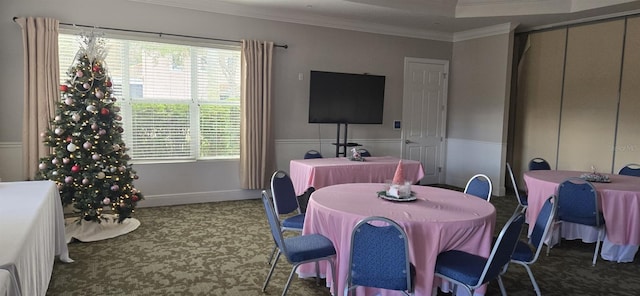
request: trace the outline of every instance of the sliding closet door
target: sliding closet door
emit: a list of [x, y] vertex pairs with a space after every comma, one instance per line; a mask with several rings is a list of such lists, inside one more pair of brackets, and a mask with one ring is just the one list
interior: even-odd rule
[[625, 165], [629, 163], [640, 163], [640, 17], [628, 18], [626, 34], [622, 75], [620, 104], [617, 136], [615, 148], [615, 160], [612, 172], [616, 173]]
[[566, 33], [566, 28], [565, 29], [534, 33], [529, 36], [529, 45], [522, 58], [519, 71], [518, 92], [516, 106], [514, 138], [514, 161], [512, 165], [516, 176], [521, 176], [523, 172], [527, 170], [528, 161], [535, 157], [542, 157], [549, 161], [552, 167], [555, 167], [558, 138], [564, 57]]
[[599, 172], [610, 172], [613, 161], [613, 153], [616, 125], [618, 95], [624, 33], [624, 20], [619, 20], [569, 28], [568, 35], [563, 98], [561, 113], [560, 134], [558, 150], [558, 169], [589, 171], [593, 165]]

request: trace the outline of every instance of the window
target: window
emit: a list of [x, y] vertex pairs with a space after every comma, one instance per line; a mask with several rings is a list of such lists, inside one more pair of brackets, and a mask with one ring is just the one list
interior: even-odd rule
[[[240, 49], [228, 47], [201, 47], [168, 43], [110, 38], [104, 38], [108, 53], [105, 60], [106, 68], [113, 83], [113, 96], [117, 98], [116, 104], [120, 106], [124, 129], [123, 139], [130, 149], [129, 154], [133, 159], [146, 161], [190, 159], [239, 158], [240, 116]], [[77, 35], [59, 34], [60, 73], [62, 84], [68, 79], [67, 70], [72, 64], [79, 45]]]

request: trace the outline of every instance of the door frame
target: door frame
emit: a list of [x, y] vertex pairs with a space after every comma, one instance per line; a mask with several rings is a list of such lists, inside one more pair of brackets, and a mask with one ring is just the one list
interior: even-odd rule
[[[441, 169], [438, 173], [438, 183], [443, 185], [446, 174], [446, 134], [446, 129], [448, 105], [448, 90], [449, 72], [450, 60], [406, 57], [404, 58], [403, 79], [403, 106], [410, 99], [406, 90], [408, 86], [406, 82], [407, 78], [408, 65], [411, 63], [434, 64], [443, 66], [444, 81], [443, 86], [442, 113], [440, 126], [441, 128], [442, 141], [440, 141], [439, 154], [439, 166]], [[405, 157], [406, 142], [405, 129], [402, 127], [401, 134], [401, 158]], [[405, 118], [404, 106], [402, 112], [402, 121], [405, 122]]]

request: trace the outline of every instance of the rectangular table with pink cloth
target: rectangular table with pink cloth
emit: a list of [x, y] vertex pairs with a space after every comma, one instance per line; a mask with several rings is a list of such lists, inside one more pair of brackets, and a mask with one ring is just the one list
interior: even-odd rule
[[[640, 242], [640, 177], [609, 174], [610, 183], [604, 183], [592, 182], [597, 192], [599, 205], [605, 219], [605, 236], [601, 253], [601, 257], [606, 260], [620, 262], [632, 262]], [[549, 196], [556, 194], [559, 184], [570, 177], [578, 177], [585, 172], [575, 171], [537, 170], [524, 173], [524, 180], [528, 189], [528, 205], [526, 216], [531, 231], [538, 214], [544, 202]], [[561, 236], [567, 239], [581, 239], [586, 242], [596, 242], [597, 232], [594, 227], [565, 222], [563, 223]]]
[[[302, 194], [307, 188], [312, 187], [316, 189], [331, 185], [349, 183], [384, 183], [385, 181], [393, 179], [398, 164], [401, 159], [396, 157], [386, 156], [381, 157], [365, 157], [365, 161], [352, 161], [346, 158], [324, 158], [295, 160], [291, 160], [289, 174], [292, 180], [297, 195]], [[414, 183], [420, 180], [424, 175], [424, 171], [422, 165], [419, 161], [402, 159], [404, 175], [406, 180]]]
[[[411, 188], [417, 198], [415, 201], [399, 202], [385, 200], [377, 197], [377, 191], [383, 190], [384, 183], [363, 184], [356, 183], [329, 186], [318, 189], [311, 196], [308, 206], [303, 230], [303, 234], [318, 233], [324, 235], [332, 241], [337, 251], [336, 274], [337, 283], [333, 283], [329, 266], [325, 261], [320, 264], [320, 272], [327, 277], [327, 284], [335, 295], [343, 295], [349, 260], [351, 230], [361, 219], [371, 216], [382, 216], [392, 219], [401, 225], [409, 237], [409, 246], [410, 258], [416, 269], [415, 284], [415, 295], [432, 295], [433, 290], [440, 282], [434, 275], [435, 262], [438, 254], [445, 251], [454, 249], [488, 257], [491, 250], [496, 217], [496, 212], [494, 206], [482, 199], [456, 191], [439, 188], [415, 185]], [[395, 291], [391, 291], [359, 287], [356, 295], [400, 295]], [[306, 264], [299, 267], [298, 274], [302, 277], [315, 276], [315, 264]], [[485, 286], [475, 292], [478, 296], [484, 294]]]
[[0, 182], [0, 270], [5, 270], [9, 273], [8, 295], [37, 296], [45, 295], [47, 290], [54, 264], [55, 256], [59, 256], [60, 260], [70, 262], [65, 236], [64, 216], [59, 193], [54, 182], [50, 181], [29, 181], [25, 182]]

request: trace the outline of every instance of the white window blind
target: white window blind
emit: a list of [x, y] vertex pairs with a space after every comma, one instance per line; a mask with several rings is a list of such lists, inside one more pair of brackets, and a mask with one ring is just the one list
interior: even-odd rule
[[[133, 160], [163, 160], [225, 158], [239, 158], [240, 108], [240, 49], [201, 47], [168, 43], [112, 38], [104, 37], [108, 54], [105, 60], [106, 68], [113, 83], [113, 91], [121, 110], [125, 132], [122, 137], [130, 149], [129, 154]], [[59, 34], [60, 71], [62, 83], [68, 79], [67, 72], [79, 47], [78, 38], [73, 34]]]

